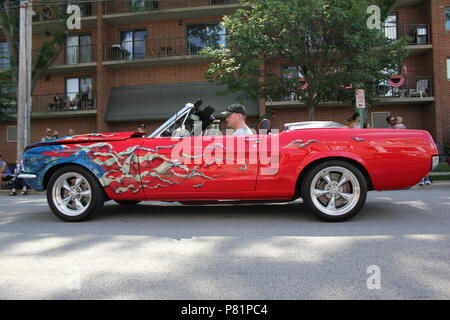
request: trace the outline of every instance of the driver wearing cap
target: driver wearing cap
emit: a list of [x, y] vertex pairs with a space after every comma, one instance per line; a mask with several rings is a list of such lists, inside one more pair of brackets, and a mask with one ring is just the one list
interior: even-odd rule
[[226, 119], [227, 126], [231, 128], [235, 131], [233, 135], [252, 135], [253, 133], [250, 128], [246, 125], [246, 121], [247, 113], [246, 108], [241, 104], [232, 104], [226, 108], [226, 111], [222, 112], [220, 115]]

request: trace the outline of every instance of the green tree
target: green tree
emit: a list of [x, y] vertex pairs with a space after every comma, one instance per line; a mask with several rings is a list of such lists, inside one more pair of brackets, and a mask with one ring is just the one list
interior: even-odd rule
[[[341, 85], [351, 85], [355, 88], [362, 88], [366, 90], [370, 105], [377, 84], [390, 76], [382, 70], [397, 70], [406, 56], [406, 39], [395, 41], [387, 41], [383, 31], [367, 28], [367, 7], [375, 1], [361, 0], [252, 0], [250, 9], [239, 9], [234, 14], [224, 17], [223, 23], [226, 30], [226, 48], [215, 49], [205, 48], [201, 53], [212, 60], [206, 75], [209, 80], [228, 88], [222, 93], [239, 92], [243, 98], [279, 100], [288, 93], [296, 95], [308, 107], [310, 120], [315, 120], [315, 108], [319, 103], [332, 101], [348, 103], [354, 103], [354, 90], [342, 90]], [[265, 67], [278, 58], [292, 66], [299, 66], [304, 79], [308, 84], [307, 89], [297, 77], [287, 78]], [[379, 0], [383, 22], [391, 5], [393, 0]]]
[[[63, 48], [68, 32], [65, 19], [68, 15], [65, 13], [66, 5], [59, 5], [52, 8], [55, 16], [62, 18], [51, 25], [51, 30], [42, 28], [36, 35], [43, 39], [41, 44], [38, 49], [33, 50], [32, 67], [32, 82], [31, 86], [33, 90], [39, 78], [52, 64], [57, 58]], [[19, 47], [20, 38], [19, 27], [20, 10], [19, 5], [20, 1], [14, 0], [0, 0], [0, 28], [7, 41], [8, 54], [10, 67], [1, 73], [0, 86], [11, 84], [17, 87], [18, 79]], [[44, 4], [34, 1], [33, 4], [35, 11]], [[1, 111], [4, 109], [0, 107], [0, 118], [4, 118], [8, 116]], [[0, 94], [0, 99], [7, 99], [10, 94], [4, 95]], [[17, 101], [17, 95], [13, 98]]]

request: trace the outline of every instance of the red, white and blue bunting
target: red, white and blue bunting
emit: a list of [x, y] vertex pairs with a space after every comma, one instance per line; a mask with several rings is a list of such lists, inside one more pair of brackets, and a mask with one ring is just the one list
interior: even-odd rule
[[387, 81], [390, 86], [394, 88], [398, 88], [402, 86], [404, 84], [405, 80], [405, 78], [403, 77], [399, 78], [397, 78], [396, 77], [395, 82], [392, 78], [388, 80]]

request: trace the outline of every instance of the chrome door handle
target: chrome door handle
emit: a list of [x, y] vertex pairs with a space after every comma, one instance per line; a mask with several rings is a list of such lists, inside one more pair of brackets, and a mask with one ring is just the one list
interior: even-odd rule
[[367, 140], [364, 138], [356, 137], [352, 138], [356, 141], [360, 142], [365, 141]]
[[245, 141], [259, 143], [260, 141], [260, 139], [256, 138], [246, 138]]

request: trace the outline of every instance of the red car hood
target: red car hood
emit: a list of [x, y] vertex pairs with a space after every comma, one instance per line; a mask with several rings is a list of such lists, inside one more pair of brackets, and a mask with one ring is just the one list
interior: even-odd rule
[[79, 135], [69, 136], [54, 140], [44, 142], [40, 142], [27, 146], [25, 151], [35, 147], [49, 145], [72, 144], [76, 143], [91, 142], [114, 141], [119, 141], [128, 139], [133, 138], [137, 138], [141, 137], [145, 135], [145, 133], [135, 132], [117, 132], [115, 133], [94, 133]]

